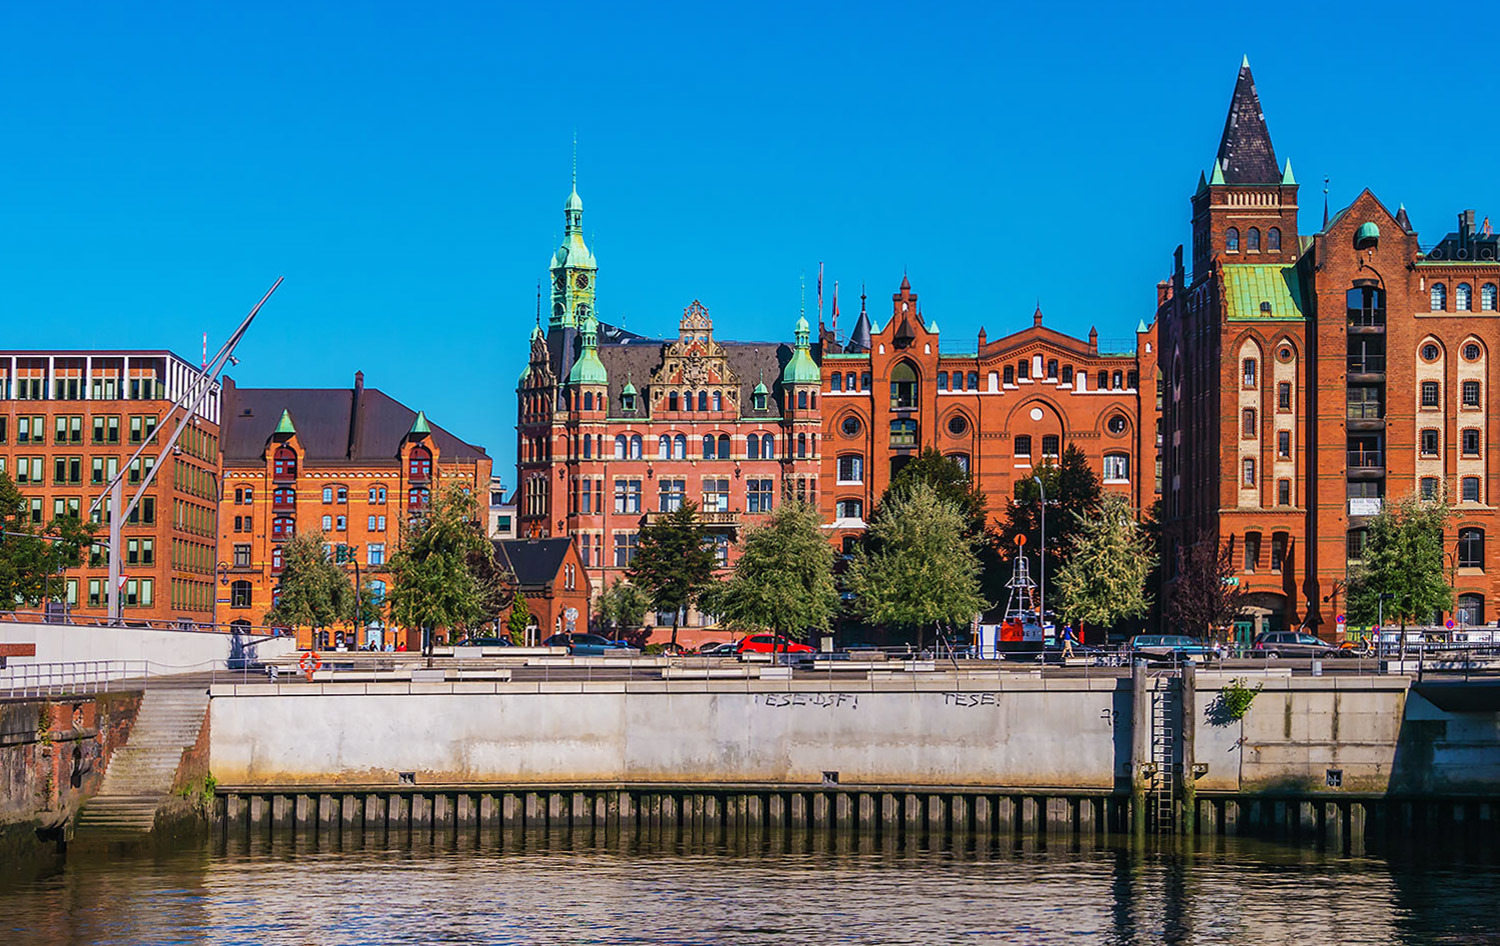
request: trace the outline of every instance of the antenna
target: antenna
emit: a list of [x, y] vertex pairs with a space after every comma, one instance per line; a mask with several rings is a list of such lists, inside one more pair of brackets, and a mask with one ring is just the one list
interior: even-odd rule
[[208, 335], [205, 330], [202, 335], [202, 360], [200, 368], [207, 368], [207, 341]]

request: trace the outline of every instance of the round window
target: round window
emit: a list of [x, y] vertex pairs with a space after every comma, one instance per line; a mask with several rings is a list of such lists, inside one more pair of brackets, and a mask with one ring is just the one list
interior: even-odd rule
[[1422, 346], [1421, 351], [1421, 356], [1425, 361], [1432, 362], [1437, 360], [1439, 356], [1439, 349], [1437, 345], [1432, 343], [1427, 343]]
[[1278, 360], [1284, 363], [1291, 362], [1293, 355], [1292, 349], [1286, 345], [1278, 349], [1277, 354]]
[[968, 425], [964, 416], [960, 414], [955, 414], [949, 420], [947, 426], [950, 433], [954, 435], [961, 435], [966, 432]]
[[844, 418], [841, 424], [841, 429], [844, 435], [850, 437], [856, 436], [861, 431], [861, 423], [858, 417], [850, 415]]
[[1119, 435], [1124, 433], [1127, 427], [1127, 422], [1124, 416], [1118, 414], [1111, 417], [1107, 422], [1107, 428], [1110, 433], [1114, 435]]
[[1467, 361], [1477, 361], [1481, 356], [1481, 349], [1479, 345], [1474, 343], [1465, 344], [1464, 351], [1464, 356]]

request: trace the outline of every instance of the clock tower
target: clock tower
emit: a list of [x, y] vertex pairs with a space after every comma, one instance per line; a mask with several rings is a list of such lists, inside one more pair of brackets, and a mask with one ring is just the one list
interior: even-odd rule
[[575, 183], [565, 205], [565, 234], [561, 244], [552, 257], [550, 269], [552, 279], [551, 308], [549, 328], [580, 328], [588, 317], [594, 313], [595, 285], [597, 266], [593, 255], [587, 247], [582, 234], [582, 201], [577, 192]]

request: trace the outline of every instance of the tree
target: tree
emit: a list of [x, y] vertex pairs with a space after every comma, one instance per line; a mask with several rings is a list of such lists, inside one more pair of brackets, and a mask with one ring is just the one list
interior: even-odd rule
[[325, 549], [326, 535], [319, 531], [300, 533], [284, 544], [278, 596], [275, 605], [265, 614], [266, 624], [293, 628], [308, 627], [316, 631], [341, 622], [350, 622], [356, 616], [354, 591], [349, 575], [332, 560]]
[[1058, 571], [1055, 587], [1056, 599], [1062, 614], [1077, 622], [1107, 627], [1122, 619], [1140, 616], [1150, 609], [1147, 580], [1154, 567], [1156, 556], [1144, 529], [1136, 520], [1127, 499], [1117, 494], [1103, 496], [1098, 516], [1080, 521], [1072, 536], [1067, 561]]
[[[1083, 452], [1075, 445], [1069, 444], [1063, 451], [1058, 464], [1048, 460], [1034, 470], [1034, 476], [1040, 479], [1045, 490], [1047, 539], [1043, 565], [1045, 581], [1051, 585], [1071, 553], [1073, 536], [1081, 522], [1095, 518], [1099, 515], [1102, 493], [1100, 481]], [[1013, 548], [1016, 535], [1026, 535], [1026, 549], [1041, 550], [1041, 491], [1030, 477], [1016, 482], [1013, 504], [1009, 506], [998, 544], [1003, 548]]]
[[1166, 611], [1167, 620], [1183, 631], [1201, 638], [1206, 637], [1215, 629], [1228, 623], [1239, 610], [1247, 590], [1236, 581], [1232, 544], [1226, 543], [1221, 546], [1213, 539], [1205, 538], [1177, 552], [1177, 575], [1172, 587]]
[[955, 504], [965, 519], [966, 530], [972, 537], [979, 537], [987, 530], [987, 497], [977, 489], [970, 474], [961, 467], [957, 461], [928, 446], [920, 454], [903, 465], [895, 475], [880, 501], [883, 506], [893, 494], [907, 489], [919, 482], [929, 484], [940, 499]]
[[963, 511], [955, 503], [941, 499], [930, 484], [919, 482], [893, 496], [878, 508], [869, 525], [872, 541], [870, 547], [857, 549], [848, 573], [848, 585], [855, 598], [856, 611], [873, 623], [917, 628], [919, 648], [925, 627], [966, 625], [987, 606], [979, 590], [979, 566]]
[[510, 611], [506, 624], [506, 628], [513, 643], [520, 645], [525, 643], [526, 632], [532, 621], [528, 600], [520, 588], [516, 585], [509, 605]]
[[[622, 633], [621, 628], [636, 629], [639, 637], [638, 630], [651, 603], [650, 599], [642, 589], [627, 581], [617, 579], [599, 595], [596, 601], [599, 619], [612, 628], [617, 637]], [[640, 644], [644, 642], [631, 639], [631, 644]]]
[[0, 470], [0, 601], [3, 607], [13, 607], [18, 603], [34, 607], [60, 587], [55, 581], [65, 569], [79, 564], [82, 550], [90, 544], [94, 527], [77, 516], [68, 515], [56, 517], [44, 526], [32, 522], [27, 501], [7, 474]]
[[492, 609], [492, 586], [473, 566], [476, 556], [493, 553], [493, 547], [483, 533], [473, 497], [454, 487], [434, 498], [422, 515], [403, 529], [402, 547], [392, 556], [390, 568], [395, 583], [390, 593], [391, 614], [398, 623], [423, 629], [423, 651], [430, 651], [433, 632], [440, 627], [453, 631], [470, 629], [494, 618], [497, 612]]
[[1371, 520], [1361, 562], [1351, 577], [1348, 592], [1348, 608], [1352, 619], [1361, 623], [1374, 623], [1382, 612], [1385, 620], [1398, 622], [1403, 631], [1409, 623], [1424, 623], [1432, 614], [1452, 609], [1453, 589], [1445, 569], [1444, 530], [1453, 513], [1445, 499], [1422, 500], [1412, 496], [1386, 506]]
[[834, 552], [821, 528], [821, 520], [816, 510], [804, 502], [791, 500], [777, 508], [764, 523], [751, 528], [744, 537], [733, 575], [717, 589], [712, 606], [718, 615], [736, 624], [801, 640], [812, 631], [827, 630], [840, 603], [833, 576]]
[[706, 531], [697, 516], [697, 505], [690, 501], [640, 530], [636, 554], [627, 571], [629, 579], [648, 593], [656, 610], [673, 613], [671, 643], [675, 650], [680, 614], [712, 581], [717, 562], [713, 549], [709, 547]]

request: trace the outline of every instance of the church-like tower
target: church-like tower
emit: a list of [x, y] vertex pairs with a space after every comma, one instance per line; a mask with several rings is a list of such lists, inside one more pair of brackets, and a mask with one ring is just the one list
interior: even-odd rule
[[552, 303], [549, 328], [580, 328], [587, 317], [594, 312], [597, 269], [596, 260], [584, 241], [582, 230], [583, 204], [576, 190], [576, 172], [573, 188], [565, 204], [565, 234], [561, 244], [552, 256], [550, 267], [552, 282]]

